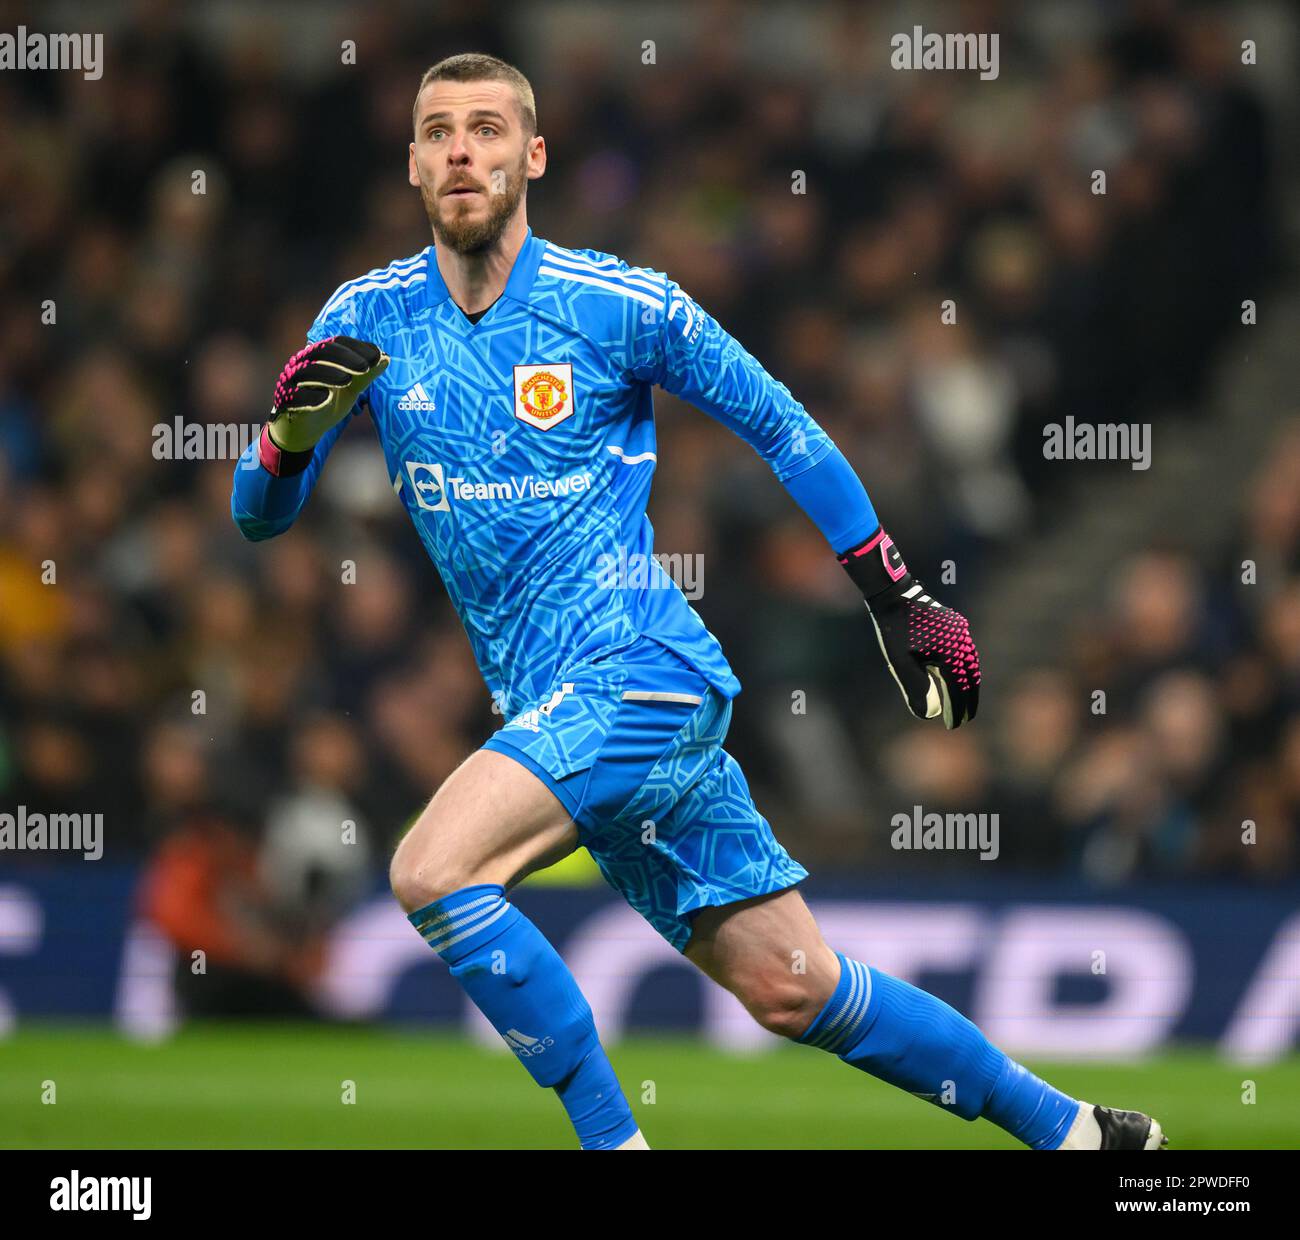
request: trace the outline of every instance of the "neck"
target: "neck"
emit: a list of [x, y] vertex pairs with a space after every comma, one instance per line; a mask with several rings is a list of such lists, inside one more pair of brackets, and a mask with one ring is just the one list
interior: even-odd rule
[[435, 245], [435, 257], [439, 271], [453, 300], [466, 314], [473, 314], [488, 308], [501, 296], [526, 237], [528, 225], [524, 212], [520, 210], [511, 218], [498, 241], [485, 250], [468, 254], [460, 254], [443, 245]]

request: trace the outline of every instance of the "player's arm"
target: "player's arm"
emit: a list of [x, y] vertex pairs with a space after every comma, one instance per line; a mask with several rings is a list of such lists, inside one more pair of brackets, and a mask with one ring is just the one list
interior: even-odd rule
[[980, 675], [978, 655], [965, 616], [933, 599], [907, 569], [896, 546], [884, 530], [861, 481], [832, 440], [783, 384], [775, 380], [741, 345], [670, 280], [662, 314], [649, 319], [641, 335], [634, 373], [659, 385], [716, 418], [751, 445], [821, 531], [864, 597], [883, 655], [910, 711], [919, 718], [941, 717], [950, 730], [975, 717], [978, 705]]
[[246, 539], [257, 541], [280, 534], [293, 523], [320, 475], [324, 462], [366, 387], [386, 369], [389, 359], [376, 345], [343, 334], [312, 340], [285, 364], [277, 382], [271, 412], [258, 437], [243, 453], [236, 467], [231, 501], [232, 517]]

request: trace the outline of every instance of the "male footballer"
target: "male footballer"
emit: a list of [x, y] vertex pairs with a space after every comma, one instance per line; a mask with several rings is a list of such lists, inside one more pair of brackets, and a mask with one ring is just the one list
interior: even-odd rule
[[[965, 617], [936, 601], [910, 572], [847, 460], [796, 399], [667, 276], [594, 251], [566, 249], [534, 236], [526, 221], [527, 188], [548, 162], [530, 84], [516, 69], [490, 56], [459, 54], [429, 68], [416, 91], [408, 180], [421, 194], [436, 244], [339, 287], [278, 379], [270, 418], [236, 470], [231, 513], [249, 540], [281, 534], [301, 510], [349, 416], [368, 407], [392, 483], [454, 602], [487, 685], [509, 720], [447, 779], [398, 846], [391, 865], [391, 889], [412, 923], [539, 1084], [556, 1090], [584, 1149], [648, 1149], [599, 1039], [590, 1007], [560, 955], [507, 896], [524, 877], [585, 845], [606, 878], [671, 945], [737, 998], [760, 1024], [968, 1119], [986, 1118], [1034, 1149], [1159, 1149], [1165, 1138], [1149, 1116], [1085, 1104], [1052, 1088], [992, 1045], [972, 1022], [932, 994], [828, 947], [797, 888], [808, 872], [779, 844], [724, 743], [739, 684], [714, 636], [655, 560], [646, 507], [657, 459], [651, 388], [657, 384], [720, 421], [752, 446], [818, 528], [863, 596], [879, 647], [911, 713], [953, 729], [976, 717], [980, 663]], [[650, 564], [648, 585], [610, 576], [613, 561]]]

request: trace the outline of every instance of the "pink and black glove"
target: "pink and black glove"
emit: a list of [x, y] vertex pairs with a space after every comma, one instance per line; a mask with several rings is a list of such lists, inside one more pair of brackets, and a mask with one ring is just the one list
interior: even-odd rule
[[335, 336], [310, 344], [289, 358], [277, 381], [271, 413], [262, 431], [258, 454], [264, 467], [277, 476], [290, 475], [305, 469], [320, 438], [350, 414], [362, 392], [387, 368], [390, 359], [376, 345], [347, 336]]
[[966, 617], [932, 598], [907, 568], [891, 537], [880, 527], [865, 542], [839, 555], [841, 563], [862, 592], [885, 660], [912, 714], [921, 720], [941, 716], [946, 728], [953, 729], [974, 718], [978, 708], [980, 676], [979, 658]]

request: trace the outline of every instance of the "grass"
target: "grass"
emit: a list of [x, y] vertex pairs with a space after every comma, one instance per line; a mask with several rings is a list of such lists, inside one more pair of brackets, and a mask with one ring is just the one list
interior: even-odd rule
[[[0, 1045], [0, 1148], [483, 1148], [574, 1148], [574, 1139], [559, 1103], [503, 1051], [486, 1050], [452, 1036], [375, 1028], [197, 1026], [160, 1045], [138, 1045], [101, 1028], [24, 1026]], [[708, 1049], [689, 1038], [632, 1038], [611, 1049], [612, 1060], [650, 1144], [662, 1148], [877, 1149], [1020, 1148], [1017, 1142], [987, 1122], [966, 1123], [810, 1049], [783, 1045], [769, 1053], [741, 1057]], [[1170, 1135], [1171, 1149], [1300, 1148], [1300, 1056], [1258, 1069], [1229, 1064], [1208, 1050], [1185, 1049], [1133, 1064], [1028, 1064], [1074, 1097], [1153, 1112]], [[1245, 1081], [1255, 1082], [1255, 1104], [1242, 1103]], [[354, 1082], [354, 1104], [342, 1102], [347, 1081]], [[54, 1104], [42, 1102], [47, 1082], [53, 1082]]]

